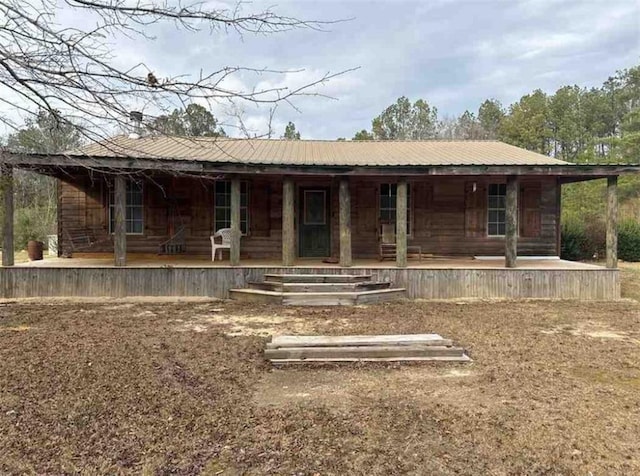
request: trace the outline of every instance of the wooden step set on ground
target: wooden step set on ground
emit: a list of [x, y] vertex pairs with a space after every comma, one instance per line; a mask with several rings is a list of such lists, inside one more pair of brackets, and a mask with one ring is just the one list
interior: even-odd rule
[[408, 335], [375, 335], [367, 336], [363, 335], [347, 336], [274, 336], [271, 342], [267, 344], [265, 351], [265, 357], [275, 365], [302, 363], [355, 362], [438, 361], [457, 362], [472, 362], [464, 348], [454, 346], [452, 340], [444, 338], [437, 334], [410, 334]]
[[250, 282], [248, 289], [230, 289], [230, 297], [236, 300], [302, 306], [322, 306], [367, 304], [404, 298], [405, 288], [392, 288], [390, 282], [373, 282], [370, 275], [332, 274], [266, 274], [263, 282]]

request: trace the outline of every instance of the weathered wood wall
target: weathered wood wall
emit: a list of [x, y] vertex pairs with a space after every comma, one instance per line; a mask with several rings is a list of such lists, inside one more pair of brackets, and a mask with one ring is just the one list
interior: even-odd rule
[[[487, 189], [489, 182], [495, 183], [501, 180], [468, 177], [409, 180], [411, 225], [408, 244], [421, 246], [424, 253], [448, 255], [504, 255], [504, 237], [487, 237]], [[560, 212], [557, 199], [560, 189], [554, 177], [536, 178], [522, 177], [520, 181], [520, 226], [517, 252], [522, 255], [554, 256], [559, 254], [557, 232]], [[378, 256], [379, 222], [379, 188], [382, 183], [395, 182], [395, 178], [379, 179], [368, 178], [352, 178], [350, 182], [352, 213], [351, 218], [353, 258], [374, 258]], [[318, 184], [332, 184], [332, 249], [335, 257], [339, 255], [338, 198], [338, 182], [325, 181]]]
[[[408, 245], [421, 245], [424, 253], [448, 255], [504, 255], [504, 237], [487, 237], [487, 197], [488, 179], [475, 177], [426, 178], [409, 180], [411, 224]], [[204, 256], [210, 253], [209, 237], [213, 232], [213, 185], [211, 180], [182, 177], [156, 176], [144, 183], [144, 234], [127, 236], [127, 250], [133, 253], [156, 253], [160, 244], [169, 238], [171, 231], [182, 225], [186, 228], [187, 254]], [[519, 224], [518, 255], [558, 255], [559, 187], [554, 177], [533, 178], [520, 177]], [[89, 228], [101, 243], [89, 251], [111, 252], [113, 248], [108, 238], [108, 182], [100, 175], [67, 178], [59, 187], [59, 220], [61, 249], [68, 248], [64, 228]], [[250, 232], [241, 238], [241, 258], [267, 258], [280, 259], [282, 255], [282, 177], [259, 176], [241, 178], [249, 182]], [[375, 258], [378, 253], [379, 219], [379, 186], [385, 182], [395, 182], [395, 178], [382, 179], [351, 177], [350, 181], [351, 203], [352, 248], [354, 258]], [[339, 180], [329, 178], [295, 177], [296, 186], [329, 186], [331, 190], [331, 249], [334, 257], [339, 257]]]
[[[116, 267], [74, 268], [13, 267], [0, 269], [0, 294], [5, 298], [72, 296], [76, 297], [175, 296], [206, 296], [226, 298], [230, 288], [244, 288], [248, 281], [261, 281], [266, 273], [301, 273], [301, 268], [272, 267], [200, 268], [187, 267], [157, 268]], [[407, 289], [407, 299], [503, 298], [515, 299], [526, 298], [598, 300], [620, 299], [620, 285], [619, 270], [610, 269], [560, 270], [526, 269], [398, 269], [394, 268], [362, 269], [358, 268], [356, 272], [373, 275], [373, 280], [388, 281]], [[304, 268], [304, 273], [341, 274], [342, 270], [338, 268]]]

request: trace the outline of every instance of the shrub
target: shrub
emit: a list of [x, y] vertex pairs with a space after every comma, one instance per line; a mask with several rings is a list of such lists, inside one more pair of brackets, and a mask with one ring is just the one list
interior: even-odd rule
[[640, 222], [631, 219], [623, 221], [619, 226], [618, 233], [618, 257], [622, 260], [635, 262], [640, 261]]
[[55, 215], [43, 207], [29, 207], [15, 210], [14, 239], [14, 245], [16, 250], [25, 250], [28, 240], [38, 240], [46, 243], [46, 236], [55, 230]]
[[592, 255], [589, 255], [587, 234], [583, 224], [576, 222], [562, 223], [561, 236], [561, 258], [563, 259], [576, 261], [591, 258]]
[[590, 214], [579, 216], [569, 216], [563, 217], [561, 233], [561, 258], [571, 260], [590, 260], [602, 258], [605, 254], [606, 243], [605, 236], [606, 236], [604, 219], [596, 214]]
[[606, 253], [606, 226], [602, 216], [595, 215], [585, 216], [585, 222], [586, 246], [584, 251], [585, 255], [584, 259], [600, 259], [604, 257]]

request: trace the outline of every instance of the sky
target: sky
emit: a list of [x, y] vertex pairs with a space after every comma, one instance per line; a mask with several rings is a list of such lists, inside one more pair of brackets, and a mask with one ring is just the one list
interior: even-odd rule
[[[617, 70], [640, 64], [640, 0], [486, 0], [365, 1], [301, 0], [290, 2], [276, 1], [245, 3], [242, 11], [249, 12], [269, 7], [279, 14], [310, 20], [345, 20], [324, 27], [325, 31], [301, 30], [265, 35], [246, 34], [241, 37], [234, 32], [185, 32], [167, 24], [148, 31], [155, 40], [114, 40], [118, 60], [123, 66], [143, 61], [158, 78], [216, 70], [226, 65], [298, 71], [284, 74], [265, 74], [243, 73], [225, 82], [226, 87], [239, 90], [256, 87], [297, 87], [326, 75], [356, 68], [312, 90], [319, 95], [294, 99], [294, 107], [284, 103], [277, 107], [272, 125], [277, 135], [282, 135], [286, 122], [293, 121], [305, 139], [351, 138], [356, 131], [371, 128], [371, 120], [403, 94], [413, 100], [422, 98], [437, 108], [440, 117], [458, 115], [467, 110], [476, 111], [483, 99], [496, 98], [506, 106], [537, 87], [551, 94], [563, 85], [598, 86]], [[247, 103], [235, 105], [249, 129], [256, 134], [265, 133], [269, 109]], [[231, 108], [227, 103], [213, 105], [214, 113], [220, 117], [229, 135], [239, 135], [235, 119], [229, 116]], [[74, 21], [83, 22], [76, 14]]]

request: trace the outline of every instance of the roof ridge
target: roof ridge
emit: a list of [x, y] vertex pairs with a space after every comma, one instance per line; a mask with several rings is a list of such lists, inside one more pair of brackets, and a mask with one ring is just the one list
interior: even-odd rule
[[493, 143], [498, 142], [508, 144], [498, 139], [463, 139], [441, 138], [417, 139], [371, 139], [361, 140], [347, 139], [343, 140], [335, 139], [294, 139], [257, 137], [253, 138], [237, 137], [194, 136], [161, 134], [153, 135], [144, 135], [138, 138], [129, 138], [127, 134], [118, 134], [107, 138], [105, 138], [98, 142], [113, 140], [117, 138], [123, 138], [137, 141], [145, 139], [181, 139], [211, 141], [219, 140], [220, 141], [258, 141], [281, 142], [313, 142], [336, 143], [395, 143], [393, 142], [406, 143], [441, 142], [463, 142], [467, 143], [478, 142], [482, 142]]

